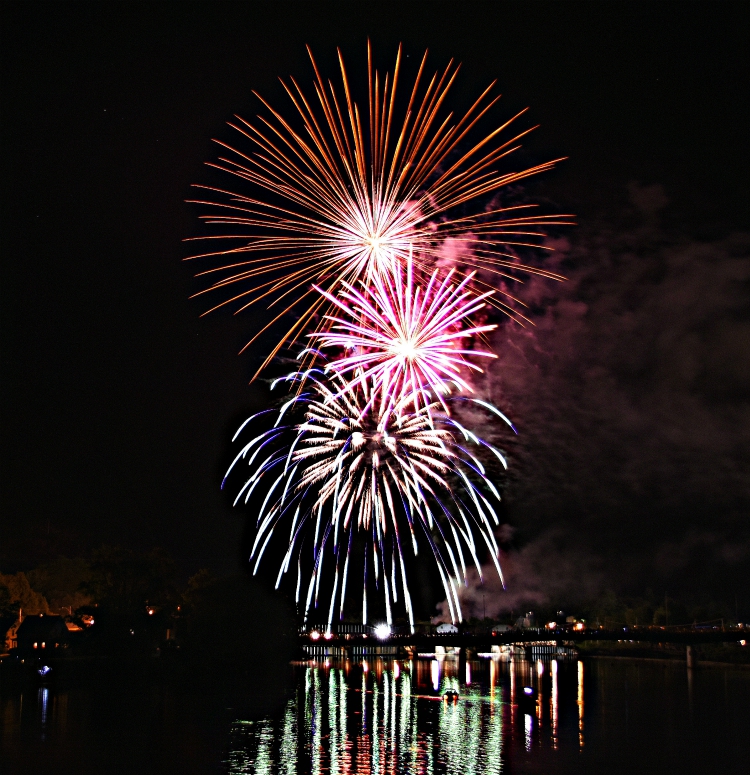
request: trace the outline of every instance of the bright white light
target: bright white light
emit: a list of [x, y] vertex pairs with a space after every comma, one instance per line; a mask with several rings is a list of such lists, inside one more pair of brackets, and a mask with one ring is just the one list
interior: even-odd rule
[[370, 235], [365, 239], [365, 243], [368, 244], [373, 253], [378, 253], [380, 249], [381, 245], [381, 241], [379, 235]]
[[313, 630], [310, 634], [311, 641], [312, 640], [316, 640], [320, 638], [320, 634], [317, 630]]
[[419, 352], [414, 342], [410, 340], [400, 339], [395, 339], [388, 349], [396, 356], [405, 360], [413, 360], [419, 353]]
[[391, 634], [391, 628], [387, 623], [383, 623], [376, 626], [374, 630], [374, 633], [377, 638], [381, 640], [384, 640], [389, 638]]

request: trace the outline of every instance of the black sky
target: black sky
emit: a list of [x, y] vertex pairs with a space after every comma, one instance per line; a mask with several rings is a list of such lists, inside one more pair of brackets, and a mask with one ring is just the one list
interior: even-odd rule
[[[663, 240], [717, 245], [748, 226], [748, 17], [745, 3], [366, 3], [44, 4], [23, 2], [2, 5], [2, 68], [3, 249], [2, 254], [2, 507], [0, 566], [4, 571], [26, 568], [58, 553], [73, 555], [105, 542], [141, 548], [161, 544], [190, 568], [208, 564], [223, 570], [237, 562], [243, 520], [218, 490], [233, 428], [265, 399], [265, 388], [247, 385], [262, 350], [236, 356], [252, 328], [253, 319], [219, 314], [200, 319], [204, 302], [187, 298], [199, 288], [182, 259], [189, 253], [181, 240], [197, 232], [189, 185], [207, 179], [203, 164], [216, 156], [211, 137], [228, 137], [225, 123], [234, 113], [254, 115], [253, 89], [280, 102], [276, 76], [294, 74], [304, 83], [312, 80], [303, 45], [310, 44], [328, 69], [340, 45], [352, 72], [361, 69], [368, 35], [384, 68], [389, 67], [399, 40], [413, 58], [429, 47], [435, 65], [454, 57], [464, 64], [458, 92], [473, 95], [497, 77], [503, 115], [530, 105], [530, 122], [542, 124], [526, 144], [535, 158], [570, 157], [557, 171], [530, 185], [529, 193], [577, 216], [582, 228], [568, 237], [579, 252], [603, 233], [641, 229], [633, 211]], [[654, 554], [649, 525], [663, 518], [665, 539], [677, 546], [712, 510], [684, 517], [658, 500], [650, 512], [647, 491], [626, 541], [632, 556]], [[527, 543], [542, 538], [554, 522], [555, 479], [537, 512], [528, 515], [518, 500], [509, 515]], [[565, 299], [581, 290], [594, 305], [598, 294], [618, 295], [587, 253]], [[747, 480], [727, 479], [732, 505], [719, 503], [740, 543], [747, 540]], [[670, 395], [669, 370], [645, 360], [623, 378], [661, 396]], [[606, 533], [606, 497], [584, 470], [577, 491]], [[670, 204], [660, 207], [658, 228], [636, 201], [642, 188], [655, 185]], [[621, 456], [635, 461], [652, 436], [646, 427], [633, 428]], [[708, 383], [725, 380], [723, 366], [697, 350]], [[744, 377], [733, 395], [715, 400], [750, 410]], [[646, 260], [661, 249], [641, 238], [630, 260]], [[682, 336], [668, 307], [659, 311], [659, 327]], [[746, 425], [739, 424], [730, 457], [739, 466]], [[750, 291], [743, 277], [745, 297], [732, 314], [747, 313]], [[750, 356], [746, 339], [735, 347], [740, 362]], [[677, 469], [663, 475], [677, 487], [683, 474]], [[554, 383], [573, 392], [575, 379]], [[604, 354], [598, 338], [590, 351]]]

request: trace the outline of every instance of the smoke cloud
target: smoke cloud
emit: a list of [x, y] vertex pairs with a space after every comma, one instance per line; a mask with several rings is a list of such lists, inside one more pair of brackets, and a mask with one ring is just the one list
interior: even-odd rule
[[617, 225], [597, 224], [550, 243], [556, 249], [545, 266], [570, 278], [562, 284], [531, 276], [522, 286], [507, 286], [525, 305], [533, 326], [502, 323], [491, 344], [500, 358], [490, 366], [481, 389], [518, 426], [518, 438], [495, 438], [507, 452], [511, 469], [505, 490], [506, 518], [514, 533], [504, 529], [506, 585], [504, 592], [488, 564], [483, 585], [475, 574], [462, 594], [469, 615], [485, 608], [488, 616], [535, 601], [542, 603], [591, 595], [605, 587], [642, 592], [647, 585], [677, 584], [686, 589], [704, 588], [716, 595], [733, 594], [750, 568], [750, 468], [747, 461], [750, 429], [750, 234], [729, 234], [707, 241], [663, 228], [659, 218], [669, 201], [662, 187], [629, 184], [630, 209], [619, 217]]

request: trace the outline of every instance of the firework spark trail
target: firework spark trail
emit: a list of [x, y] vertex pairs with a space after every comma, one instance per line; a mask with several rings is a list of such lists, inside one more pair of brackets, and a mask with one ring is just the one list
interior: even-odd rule
[[[445, 239], [450, 238], [471, 244], [475, 266], [513, 280], [516, 270], [562, 279], [556, 274], [520, 264], [514, 251], [518, 246], [543, 248], [544, 226], [569, 223], [568, 216], [533, 215], [531, 205], [500, 208], [477, 214], [451, 216], [461, 205], [552, 167], [558, 160], [503, 174], [494, 167], [520, 147], [518, 141], [532, 129], [501, 139], [522, 112], [470, 143], [463, 154], [458, 150], [499, 99], [489, 85], [461, 118], [443, 108], [459, 69], [451, 60], [443, 72], [426, 75], [426, 51], [403, 112], [396, 97], [402, 61], [400, 46], [392, 75], [375, 72], [368, 42], [368, 109], [362, 112], [354, 98], [340, 52], [338, 58], [343, 92], [324, 80], [308, 48], [315, 76], [313, 98], [308, 98], [294, 78], [281, 82], [303, 127], [297, 129], [257, 94], [270, 116], [258, 115], [255, 124], [239, 118], [232, 126], [249, 146], [246, 152], [219, 142], [228, 154], [211, 166], [248, 184], [249, 194], [201, 185], [210, 198], [194, 201], [212, 208], [204, 220], [229, 232], [199, 239], [243, 241], [240, 246], [206, 252], [192, 258], [221, 257], [226, 263], [198, 274], [220, 277], [201, 293], [236, 287], [238, 291], [212, 308], [234, 303], [240, 310], [264, 299], [275, 312], [272, 320], [247, 343], [301, 304], [302, 312], [259, 368], [264, 368], [285, 344], [293, 344], [317, 314], [328, 312], [328, 299], [311, 289], [314, 283], [334, 296], [343, 283], [374, 279], [405, 261], [411, 244], [424, 264], [420, 266], [428, 275]], [[524, 318], [514, 308], [514, 298], [507, 294], [507, 302], [495, 297], [491, 302], [515, 318]]]
[[[328, 608], [329, 628], [338, 602], [338, 615], [343, 617], [353, 536], [357, 530], [369, 536], [363, 577], [363, 622], [367, 620], [367, 573], [371, 562], [376, 586], [382, 590], [389, 625], [393, 619], [392, 609], [401, 594], [412, 627], [415, 619], [407, 578], [405, 550], [409, 545], [414, 555], [425, 540], [436, 563], [454, 620], [462, 618], [456, 588], [466, 577], [467, 561], [480, 569], [475, 531], [488, 550], [502, 579], [493, 527], [499, 523], [494, 507], [482, 490], [487, 489], [497, 501], [500, 497], [478, 457], [464, 443], [488, 449], [506, 466], [503, 454], [442, 411], [439, 403], [422, 403], [416, 411], [394, 406], [386, 418], [363, 411], [373, 387], [367, 379], [350, 391], [341, 375], [328, 376], [316, 369], [289, 375], [283, 382], [308, 384], [304, 393], [292, 397], [279, 409], [275, 425], [246, 442], [227, 471], [227, 476], [244, 459], [252, 472], [234, 501], [248, 501], [259, 486], [266, 493], [257, 518], [257, 530], [250, 557], [255, 573], [274, 533], [288, 534], [288, 546], [278, 571], [277, 586], [291, 566], [295, 552], [302, 554], [304, 541], [312, 535], [313, 567], [304, 597], [305, 617], [311, 606], [317, 607], [325, 557], [334, 563], [333, 591]], [[303, 412], [302, 422], [281, 425], [288, 413]], [[297, 562], [297, 603], [302, 601], [301, 561]], [[480, 400], [466, 399], [504, 418], [500, 411]], [[250, 419], [236, 433], [236, 439]]]
[[339, 317], [327, 316], [330, 326], [328, 331], [308, 335], [323, 348], [336, 348], [346, 353], [328, 363], [327, 370], [349, 377], [346, 391], [364, 382], [371, 382], [373, 395], [364, 412], [379, 398], [378, 416], [387, 415], [394, 406], [405, 406], [405, 396], [413, 396], [415, 410], [425, 396], [424, 387], [437, 397], [444, 410], [448, 411], [444, 398], [451, 390], [451, 382], [460, 391], [471, 393], [473, 389], [463, 375], [465, 371], [483, 372], [480, 367], [464, 357], [497, 358], [494, 353], [478, 349], [459, 349], [462, 340], [467, 340], [496, 329], [495, 324], [462, 328], [462, 324], [483, 308], [492, 291], [476, 296], [468, 287], [473, 277], [471, 273], [456, 284], [454, 269], [442, 274], [435, 269], [424, 287], [415, 284], [412, 256], [410, 252], [404, 271], [398, 266], [373, 278], [371, 283], [360, 282], [361, 290], [346, 282], [336, 298], [321, 289], [321, 293], [343, 314]]
[[[519, 252], [527, 248], [546, 249], [544, 226], [569, 224], [568, 216], [535, 215], [530, 204], [485, 209], [482, 201], [503, 187], [551, 168], [558, 160], [511, 172], [499, 171], [529, 131], [507, 132], [525, 110], [491, 131], [474, 134], [498, 99], [491, 84], [461, 116], [444, 108], [459, 69], [452, 60], [443, 71], [427, 75], [425, 53], [404, 105], [397, 91], [401, 69], [400, 46], [393, 71], [382, 77], [374, 68], [368, 42], [367, 108], [360, 111], [339, 51], [340, 87], [323, 78], [308, 48], [315, 76], [311, 97], [291, 78], [281, 83], [294, 108], [292, 123], [256, 93], [267, 113], [230, 124], [243, 138], [244, 150], [221, 143], [225, 154], [212, 166], [246, 186], [245, 192], [205, 186], [206, 222], [225, 231], [209, 238], [221, 246], [193, 258], [214, 259], [214, 266], [198, 274], [215, 280], [204, 291], [224, 294], [213, 309], [231, 304], [237, 312], [262, 301], [273, 311], [248, 344], [292, 311], [297, 316], [252, 379], [281, 351], [306, 336], [313, 341], [301, 352], [298, 370], [282, 379], [291, 395], [278, 410], [265, 410], [242, 424], [233, 441], [258, 417], [275, 412], [275, 423], [245, 442], [226, 475], [245, 463], [250, 471], [234, 502], [261, 502], [250, 559], [255, 574], [270, 546], [287, 541], [275, 584], [297, 566], [296, 598], [307, 616], [326, 594], [329, 630], [336, 612], [343, 618], [352, 556], [362, 560], [362, 618], [366, 624], [373, 585], [382, 594], [389, 625], [395, 604], [403, 604], [413, 628], [414, 613], [406, 571], [412, 555], [425, 543], [440, 576], [453, 621], [462, 619], [457, 586], [466, 582], [467, 562], [482, 573], [478, 553], [488, 551], [502, 580], [494, 529], [499, 521], [493, 504], [501, 498], [480, 459], [488, 451], [507, 469], [504, 454], [462, 424], [450, 407], [462, 400], [513, 425], [497, 407], [474, 396], [470, 376], [483, 370], [475, 360], [497, 357], [474, 343], [497, 326], [477, 320], [481, 309], [490, 305], [523, 323], [519, 300], [488, 283], [488, 272], [504, 282], [524, 272], [561, 280], [559, 275], [519, 263]], [[458, 262], [448, 271], [442, 266], [448, 239], [472, 253], [471, 271]], [[464, 212], [472, 202], [478, 212]]]

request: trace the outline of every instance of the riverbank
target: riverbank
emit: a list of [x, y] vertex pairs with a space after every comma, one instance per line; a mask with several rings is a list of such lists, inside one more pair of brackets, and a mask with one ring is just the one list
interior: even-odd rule
[[[686, 664], [685, 660], [657, 658], [648, 657], [609, 655], [587, 655], [585, 659], [604, 660], [632, 661], [663, 664], [672, 667], [685, 668]], [[705, 667], [750, 669], [750, 663], [745, 663], [714, 661], [699, 660], [696, 667], [700, 668]]]
[[[580, 656], [586, 658], [634, 659], [651, 662], [670, 663], [680, 666], [686, 665], [686, 651], [684, 646], [676, 646], [672, 644], [648, 644], [624, 641], [609, 643], [584, 642], [576, 645]], [[738, 643], [729, 643], [725, 644], [711, 644], [695, 648], [695, 655], [698, 665], [707, 666], [750, 668], [750, 647], [742, 646]]]
[[183, 691], [201, 694], [217, 694], [232, 698], [232, 702], [240, 702], [243, 696], [253, 694], [268, 700], [268, 707], [277, 707], [284, 699], [293, 685], [293, 671], [284, 654], [263, 660], [237, 658], [231, 659], [192, 654], [171, 653], [167, 655], [67, 655], [48, 658], [22, 658], [13, 654], [0, 659], [0, 693], [47, 686], [61, 691], [107, 686], [117, 691], [140, 692], [159, 687], [178, 687]]

